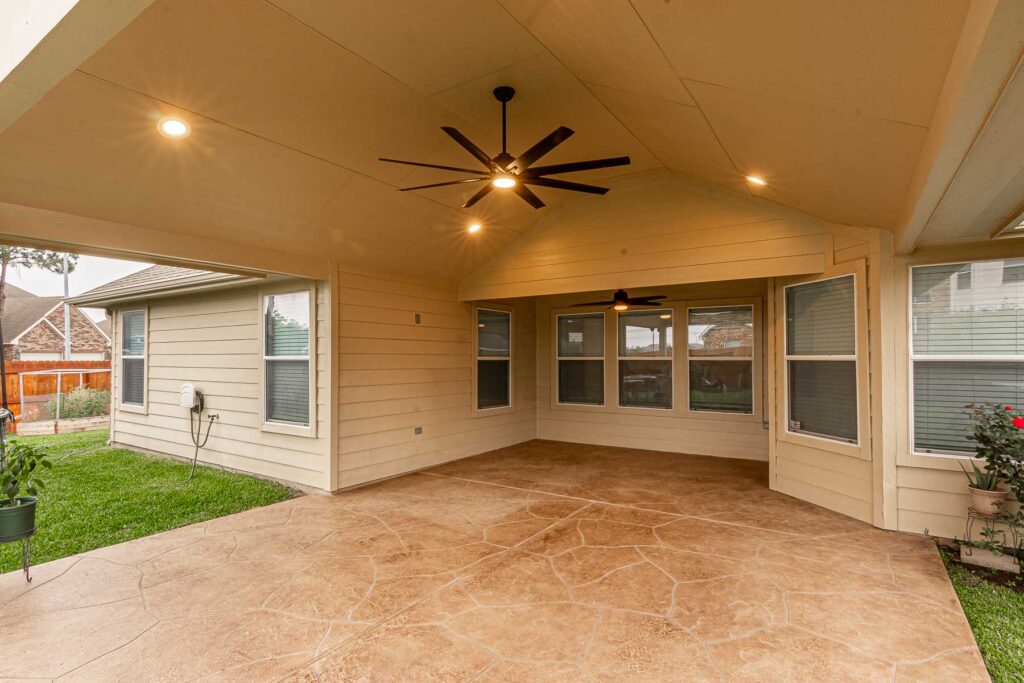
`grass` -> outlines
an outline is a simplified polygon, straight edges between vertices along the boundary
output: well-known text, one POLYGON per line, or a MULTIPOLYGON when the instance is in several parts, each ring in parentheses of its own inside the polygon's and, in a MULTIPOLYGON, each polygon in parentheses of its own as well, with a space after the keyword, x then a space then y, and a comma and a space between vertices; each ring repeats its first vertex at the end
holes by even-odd
MULTIPOLYGON (((21 438, 47 450, 54 464, 47 477, 37 510, 37 531, 33 543, 33 565, 287 499, 298 493, 287 487, 252 477, 200 466, 192 483, 186 483, 191 463, 145 455, 129 450, 104 447, 108 432, 102 430, 72 434, 21 438), (96 448, 86 453, 74 453, 85 448, 96 448)), ((17 543, 0 545, 0 573, 20 569, 20 551, 17 543)))
POLYGON ((972 571, 961 565, 950 560, 949 556, 943 553, 951 580, 970 625, 991 677, 997 683, 1024 682, 1024 593, 985 579, 983 575, 987 570, 972 571))

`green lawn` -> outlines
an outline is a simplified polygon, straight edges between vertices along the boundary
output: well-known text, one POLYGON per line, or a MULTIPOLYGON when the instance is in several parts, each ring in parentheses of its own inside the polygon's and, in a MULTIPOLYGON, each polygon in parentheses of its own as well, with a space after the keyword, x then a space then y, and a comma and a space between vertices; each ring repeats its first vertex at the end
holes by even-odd
MULTIPOLYGON (((33 545, 33 565, 47 561, 287 499, 298 493, 284 486, 247 476, 199 466, 192 482, 186 484, 190 463, 144 455, 128 450, 103 447, 109 435, 105 430, 72 434, 23 438, 48 450, 54 465, 47 476, 37 511, 37 531, 33 545), (62 457, 84 448, 99 446, 96 450, 62 457)), ((20 568, 20 552, 17 544, 0 545, 0 573, 20 568)))
POLYGON ((991 676, 996 683, 1011 682, 1024 682, 1024 593, 991 582, 959 565, 946 561, 951 580, 974 634, 991 676))

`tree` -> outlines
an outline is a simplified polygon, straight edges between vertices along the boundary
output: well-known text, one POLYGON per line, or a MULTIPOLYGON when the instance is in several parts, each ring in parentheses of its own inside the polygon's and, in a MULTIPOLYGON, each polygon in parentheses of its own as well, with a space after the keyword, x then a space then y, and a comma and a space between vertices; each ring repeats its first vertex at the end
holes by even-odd
MULTIPOLYGON (((35 268, 58 274, 63 274, 63 253, 38 249, 0 245, 0 319, 2 319, 6 300, 6 281, 9 268, 35 268)), ((78 255, 68 254, 68 266, 69 272, 73 272, 78 260, 78 255)))

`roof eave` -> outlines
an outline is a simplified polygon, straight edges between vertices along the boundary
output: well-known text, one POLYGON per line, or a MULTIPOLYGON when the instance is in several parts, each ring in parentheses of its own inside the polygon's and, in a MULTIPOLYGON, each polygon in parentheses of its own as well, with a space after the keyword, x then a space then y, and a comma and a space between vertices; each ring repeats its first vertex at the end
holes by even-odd
POLYGON ((161 298, 215 289, 255 284, 267 281, 264 277, 248 277, 230 274, 214 273, 130 287, 123 287, 93 294, 86 293, 67 299, 71 303, 80 307, 107 307, 115 304, 154 298, 161 298))

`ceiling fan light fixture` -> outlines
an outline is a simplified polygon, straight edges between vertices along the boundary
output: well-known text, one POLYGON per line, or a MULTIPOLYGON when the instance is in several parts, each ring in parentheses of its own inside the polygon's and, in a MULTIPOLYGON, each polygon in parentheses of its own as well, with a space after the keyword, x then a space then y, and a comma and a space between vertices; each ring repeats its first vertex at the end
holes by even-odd
POLYGON ((628 310, 628 305, 624 303, 616 303, 613 307, 614 310, 619 311, 624 311, 628 310))
POLYGON ((671 319, 672 315, 671 313, 664 313, 659 316, 662 319, 671 319))
POLYGON ((514 187, 517 183, 516 179, 513 175, 507 174, 499 174, 493 178, 492 185, 497 188, 506 189, 514 187))

